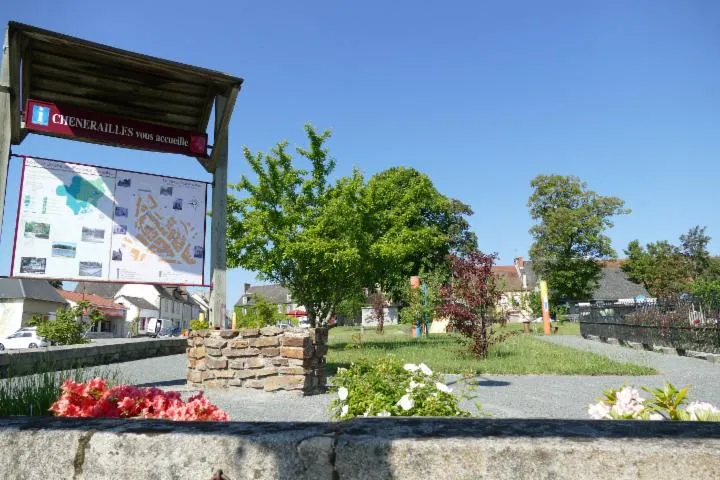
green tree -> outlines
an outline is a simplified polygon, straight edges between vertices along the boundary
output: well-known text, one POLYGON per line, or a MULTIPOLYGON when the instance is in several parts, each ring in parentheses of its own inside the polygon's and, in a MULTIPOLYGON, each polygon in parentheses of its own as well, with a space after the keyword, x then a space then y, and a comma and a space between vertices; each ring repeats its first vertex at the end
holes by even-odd
POLYGON ((357 297, 364 287, 372 289, 379 285, 384 295, 398 299, 409 276, 446 266, 448 254, 464 255, 477 249, 477 240, 466 218, 472 211, 469 206, 440 194, 427 176, 413 169, 400 167, 391 168, 371 177, 367 182, 358 170, 330 185, 328 177, 336 166, 324 146, 330 132, 319 134, 310 126, 305 126, 310 146, 306 149, 297 149, 297 153, 312 164, 309 170, 297 168, 283 141, 266 154, 243 151, 256 178, 255 182, 245 175, 233 188, 242 194, 242 198, 228 196, 228 263, 231 268, 239 266, 258 272, 261 278, 279 283, 289 288, 294 299, 305 307, 312 326, 334 314, 343 301, 357 297))
POLYGON ((638 240, 633 240, 625 251, 627 260, 622 267, 629 279, 642 284, 654 297, 665 298, 675 296, 686 291, 691 280, 692 260, 682 252, 680 248, 665 241, 650 243, 643 249, 638 240))
POLYGON ((691 284, 690 288, 693 294, 700 302, 703 307, 707 310, 717 312, 720 308, 720 280, 698 279, 691 284))
POLYGON ((88 341, 84 336, 85 333, 91 326, 104 319, 104 315, 98 310, 93 308, 89 302, 85 301, 79 301, 76 306, 63 308, 56 310, 56 319, 49 319, 44 316, 38 315, 33 315, 28 325, 37 326, 37 334, 48 341, 60 345, 69 345, 87 343, 88 341))
POLYGON ((551 302, 556 304, 564 300, 579 300, 588 298, 596 285, 601 271, 600 260, 616 257, 609 238, 604 232, 613 226, 612 220, 614 216, 629 213, 622 200, 616 197, 602 196, 589 189, 586 183, 574 176, 548 175, 539 175, 530 182, 533 190, 528 202, 531 218, 539 222, 529 230, 535 241, 530 250, 530 256, 535 270, 540 277, 548 282, 551 302))
POLYGON ((232 188, 245 195, 243 199, 228 195, 228 263, 231 268, 239 266, 258 272, 261 278, 279 283, 287 287, 296 301, 305 306, 311 327, 331 315, 340 301, 362 288, 362 239, 357 237, 362 231, 362 209, 357 207, 361 201, 363 183, 362 176, 357 173, 340 181, 332 188, 327 179, 336 164, 323 145, 330 135, 328 131, 319 133, 309 124, 305 128, 309 143, 308 149, 298 148, 296 153, 310 162, 310 170, 296 168, 286 142, 280 143, 267 154, 260 153, 254 154, 245 147, 244 155, 257 179, 253 181, 245 176, 232 188))
POLYGON ((48 283, 54 288, 58 289, 62 289, 63 287, 63 282, 60 280, 49 280, 48 283))
POLYGON ((448 254, 464 256, 477 250, 477 237, 470 229, 466 217, 472 214, 471 208, 462 202, 442 195, 436 188, 428 176, 412 168, 394 167, 377 174, 368 181, 364 196, 367 214, 365 218, 366 231, 370 236, 369 268, 367 286, 379 285, 384 293, 396 301, 401 298, 410 276, 417 275, 422 271, 432 271, 442 268, 448 270, 448 254))
POLYGON ((691 264, 692 272, 693 277, 697 278, 706 274, 710 266, 710 255, 707 249, 707 246, 712 238, 705 233, 706 227, 695 226, 687 231, 687 233, 680 236, 682 252, 689 260, 691 264))

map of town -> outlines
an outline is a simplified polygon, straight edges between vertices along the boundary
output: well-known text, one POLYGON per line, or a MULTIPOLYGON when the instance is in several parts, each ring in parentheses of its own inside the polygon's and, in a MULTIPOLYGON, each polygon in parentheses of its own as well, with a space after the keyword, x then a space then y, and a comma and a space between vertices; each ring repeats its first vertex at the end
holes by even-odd
POLYGON ((193 257, 193 241, 199 232, 188 222, 179 220, 172 216, 165 216, 161 210, 160 204, 151 194, 145 196, 138 195, 136 204, 135 221, 136 232, 134 238, 127 234, 123 240, 123 247, 129 250, 131 258, 135 261, 143 261, 148 254, 155 254, 163 261, 169 264, 179 264, 194 265, 198 260, 193 257))
POLYGON ((97 207, 97 203, 105 196, 105 185, 101 177, 92 180, 88 180, 80 176, 73 176, 70 185, 61 185, 57 187, 56 192, 58 196, 66 196, 66 204, 76 216, 82 213, 88 213, 90 210, 90 206, 97 207))

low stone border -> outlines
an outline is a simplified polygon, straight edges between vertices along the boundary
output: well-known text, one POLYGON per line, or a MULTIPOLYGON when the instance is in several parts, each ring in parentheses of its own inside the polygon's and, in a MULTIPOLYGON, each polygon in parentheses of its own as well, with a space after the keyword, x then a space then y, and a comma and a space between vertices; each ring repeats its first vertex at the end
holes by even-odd
POLYGON ((664 472, 681 472, 682 478, 720 479, 720 424, 699 422, 656 422, 606 421, 395 418, 360 419, 344 423, 209 423, 100 419, 71 419, 48 417, 0 417, 0 479, 190 479, 194 480, 287 479, 309 480, 352 479, 490 479, 497 480, 518 479, 595 480, 600 478, 657 479, 664 472))
POLYGON ((90 343, 86 344, 63 346, 54 346, 43 348, 10 351, 0 354, 0 378, 4 378, 52 371, 109 364, 161 356, 180 354, 185 352, 187 342, 186 338, 165 338, 161 339, 135 339, 126 342, 105 344, 90 343))
POLYGON ((720 364, 720 354, 682 350, 670 347, 655 345, 645 345, 637 342, 623 341, 610 337, 604 338, 593 335, 585 335, 583 338, 604 343, 623 346, 638 350, 653 351, 659 353, 697 358, 720 364))
POLYGON ((260 389, 270 392, 281 390, 301 392, 307 395, 324 392, 326 385, 325 357, 327 353, 328 328, 305 329, 299 328, 282 329, 275 327, 266 327, 261 329, 253 328, 234 330, 203 330, 191 332, 187 342, 188 370, 187 379, 190 386, 201 388, 241 388, 260 389))

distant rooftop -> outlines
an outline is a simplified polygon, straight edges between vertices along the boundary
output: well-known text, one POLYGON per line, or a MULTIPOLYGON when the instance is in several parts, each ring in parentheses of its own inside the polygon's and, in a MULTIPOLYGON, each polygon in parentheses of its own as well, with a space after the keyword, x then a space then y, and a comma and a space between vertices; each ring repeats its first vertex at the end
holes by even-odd
POLYGON ((0 299, 26 299, 52 302, 60 304, 68 304, 65 300, 46 280, 32 279, 4 278, 0 278, 0 299))

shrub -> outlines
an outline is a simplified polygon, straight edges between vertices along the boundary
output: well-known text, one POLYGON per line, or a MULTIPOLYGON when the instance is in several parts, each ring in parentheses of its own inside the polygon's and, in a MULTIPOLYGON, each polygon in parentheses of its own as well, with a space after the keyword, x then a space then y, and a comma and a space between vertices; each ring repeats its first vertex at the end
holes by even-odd
POLYGON ((590 405, 587 413, 594 419, 639 420, 703 421, 720 421, 720 409, 706 402, 692 402, 687 405, 687 396, 689 388, 678 389, 668 382, 662 389, 654 389, 643 387, 642 389, 651 394, 651 399, 644 399, 637 390, 629 386, 619 389, 609 389, 604 392, 604 398, 600 399, 598 403, 590 405))
POLYGON ((329 404, 331 416, 337 420, 346 420, 360 416, 425 416, 466 417, 471 415, 459 407, 459 399, 445 383, 425 365, 405 364, 391 355, 374 362, 364 359, 352 364, 349 369, 339 369, 333 380, 338 397, 329 404))
POLYGON ((508 337, 518 333, 517 330, 500 334, 492 331, 492 324, 493 318, 496 313, 496 304, 501 295, 498 283, 498 278, 491 272, 495 256, 474 252, 465 257, 450 256, 451 270, 451 282, 441 289, 441 303, 438 311, 450 319, 450 327, 454 330, 471 339, 469 350, 476 356, 480 358, 487 357, 490 346, 503 341, 508 337))
POLYGON ((63 308, 56 310, 56 319, 49 319, 43 316, 35 315, 30 320, 29 325, 37 326, 37 334, 52 343, 60 345, 69 345, 86 343, 89 341, 84 336, 86 331, 94 324, 104 319, 104 315, 99 310, 92 308, 90 303, 85 301, 81 301, 74 307, 63 308))
POLYGON ((190 323, 190 329, 193 330, 199 330, 208 329, 209 327, 209 322, 206 320, 192 320, 190 323))
POLYGON ((160 419, 190 421, 225 421, 230 419, 226 413, 211 403, 204 397, 202 392, 190 398, 187 403, 182 400, 180 392, 166 391, 152 387, 141 388, 128 385, 118 385, 110 388, 104 379, 97 377, 86 383, 78 383, 68 379, 63 383, 61 396, 49 409, 58 416, 70 417, 135 418, 160 419))

